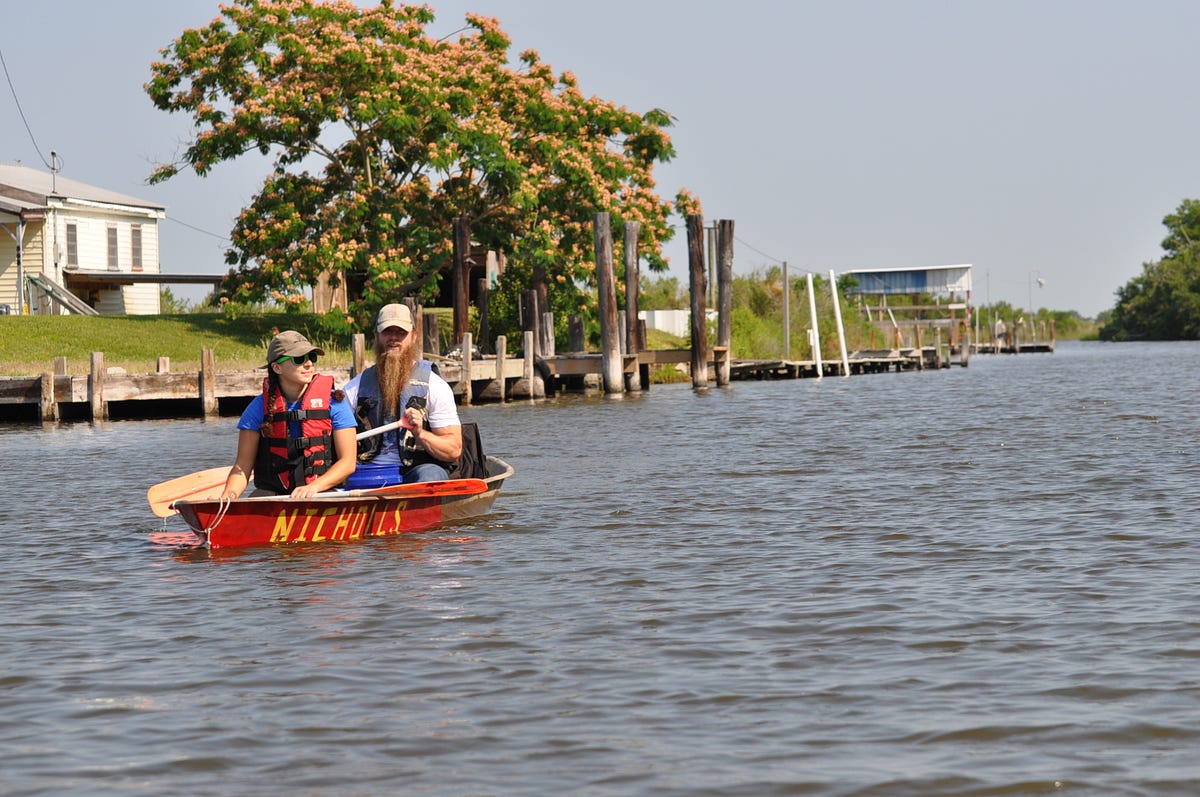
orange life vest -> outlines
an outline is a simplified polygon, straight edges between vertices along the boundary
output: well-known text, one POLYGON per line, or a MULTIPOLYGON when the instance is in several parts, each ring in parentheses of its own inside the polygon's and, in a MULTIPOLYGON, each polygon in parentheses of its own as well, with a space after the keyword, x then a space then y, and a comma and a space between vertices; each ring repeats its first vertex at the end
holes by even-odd
POLYGON ((332 465, 334 454, 332 434, 331 402, 334 381, 332 376, 317 374, 310 382, 301 396, 298 409, 289 410, 284 396, 277 389, 271 397, 269 378, 263 380, 264 424, 254 471, 255 487, 279 493, 289 493, 296 485, 309 483, 327 471, 332 465), (293 436, 293 427, 299 422, 300 436, 293 436))

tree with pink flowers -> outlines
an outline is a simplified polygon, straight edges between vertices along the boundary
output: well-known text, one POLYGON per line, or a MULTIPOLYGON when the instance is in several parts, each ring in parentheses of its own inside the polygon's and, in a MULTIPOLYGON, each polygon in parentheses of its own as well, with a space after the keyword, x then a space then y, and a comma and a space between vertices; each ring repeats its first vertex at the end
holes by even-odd
POLYGON ((187 167, 204 176, 216 165, 256 151, 273 159, 273 169, 232 230, 224 295, 232 299, 294 301, 326 271, 347 284, 352 311, 361 317, 379 305, 410 294, 428 300, 452 264, 452 220, 467 217, 475 241, 506 253, 513 273, 545 287, 555 311, 578 311, 594 278, 592 220, 595 212, 608 211, 619 236, 622 220, 641 223, 640 251, 650 271, 665 269, 660 246, 671 237, 670 214, 696 211, 696 201, 683 191, 671 202, 657 195, 652 167, 673 157, 669 114, 657 108, 640 114, 597 97, 585 97, 571 72, 557 74, 532 51, 521 52, 515 68, 509 64, 509 40, 496 19, 468 14, 465 28, 450 39, 433 39, 425 29, 435 20, 431 8, 382 2, 368 9, 346 0, 236 0, 205 27, 185 30, 161 55, 145 88, 158 109, 190 114, 194 131, 176 162, 157 167, 150 180, 164 181, 187 167))

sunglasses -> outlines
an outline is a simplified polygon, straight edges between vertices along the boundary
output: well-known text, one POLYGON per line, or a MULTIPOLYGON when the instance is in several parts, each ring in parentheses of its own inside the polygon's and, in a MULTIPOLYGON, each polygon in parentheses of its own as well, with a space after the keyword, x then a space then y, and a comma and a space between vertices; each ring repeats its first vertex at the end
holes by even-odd
POLYGON ((274 363, 281 364, 290 360, 297 366, 301 366, 306 362, 316 363, 318 356, 316 352, 310 352, 306 355, 288 356, 284 356, 277 359, 274 363))

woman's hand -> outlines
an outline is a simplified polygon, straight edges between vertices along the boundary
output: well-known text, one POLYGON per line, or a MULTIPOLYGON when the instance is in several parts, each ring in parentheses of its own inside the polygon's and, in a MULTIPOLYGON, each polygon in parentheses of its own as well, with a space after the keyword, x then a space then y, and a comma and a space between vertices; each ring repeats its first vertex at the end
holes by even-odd
POLYGON ((305 484, 296 487, 290 494, 290 498, 295 499, 305 499, 310 497, 319 491, 313 489, 312 485, 305 484))

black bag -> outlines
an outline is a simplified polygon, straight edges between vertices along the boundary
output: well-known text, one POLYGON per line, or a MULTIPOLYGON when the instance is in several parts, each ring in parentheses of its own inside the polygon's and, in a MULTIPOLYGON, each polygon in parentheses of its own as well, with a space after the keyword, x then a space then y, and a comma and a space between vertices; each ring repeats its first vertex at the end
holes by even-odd
POLYGON ((459 458, 450 470, 450 477, 456 479, 469 478, 486 479, 488 475, 487 471, 486 460, 477 425, 473 422, 461 424, 462 440, 462 451, 459 458))

